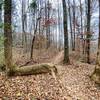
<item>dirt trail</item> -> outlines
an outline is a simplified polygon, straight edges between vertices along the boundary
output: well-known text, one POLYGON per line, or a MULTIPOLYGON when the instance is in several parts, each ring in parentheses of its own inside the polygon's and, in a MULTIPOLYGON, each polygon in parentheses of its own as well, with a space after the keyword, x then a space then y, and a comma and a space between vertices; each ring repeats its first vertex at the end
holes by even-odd
POLYGON ((51 58, 51 63, 55 64, 57 67, 58 71, 57 80, 56 80, 51 76, 53 75, 47 74, 35 75, 19 77, 10 77, 12 78, 5 77, 5 75, 1 73, 0 76, 0 100, 100 100, 100 88, 95 85, 94 82, 91 81, 89 77, 93 71, 95 67, 95 66, 83 63, 70 59, 70 65, 62 65, 61 62, 63 59, 63 51, 61 51, 57 56, 52 59, 51 58))
POLYGON ((54 57, 51 61, 51 63, 55 64, 59 64, 63 59, 63 52, 65 51, 63 51, 59 52, 56 56, 57 57, 54 57))
POLYGON ((72 60, 70 61, 71 65, 65 65, 67 66, 59 65, 59 64, 63 59, 63 51, 61 51, 53 60, 52 62, 57 65, 58 72, 59 76, 58 80, 59 82, 62 86, 63 91, 66 91, 62 93, 65 95, 66 95, 66 99, 64 100, 100 100, 100 89, 97 87, 96 86, 90 79, 89 77, 94 70, 95 66, 94 65, 90 65, 85 63, 82 63, 78 61, 72 60))

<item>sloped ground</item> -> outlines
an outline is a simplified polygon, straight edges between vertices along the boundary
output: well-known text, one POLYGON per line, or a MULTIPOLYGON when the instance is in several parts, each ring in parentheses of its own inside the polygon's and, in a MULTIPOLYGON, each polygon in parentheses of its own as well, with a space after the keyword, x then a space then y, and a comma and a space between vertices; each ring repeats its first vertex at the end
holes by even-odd
POLYGON ((14 48, 13 51, 13 57, 14 61, 13 62, 20 66, 25 65, 23 64, 30 65, 38 63, 45 63, 49 62, 47 63, 51 62, 51 59, 55 57, 54 56, 58 53, 58 50, 56 49, 51 48, 47 50, 45 49, 37 50, 39 49, 34 49, 33 58, 33 60, 30 60, 30 52, 25 53, 21 52, 24 50, 19 48, 14 48), (25 63, 29 62, 28 63, 28 64, 25 63))
POLYGON ((94 66, 86 64, 76 63, 78 64, 74 63, 76 64, 65 66, 63 66, 63 76, 62 74, 61 79, 64 84, 65 88, 69 90, 69 93, 73 99, 70 100, 100 100, 100 88, 95 85, 93 81, 91 81, 89 77, 93 71, 94 70, 94 66))
MULTIPOLYGON (((58 71, 57 80, 56 80, 49 74, 45 74, 33 76, 32 74, 32 76, 10 77, 10 78, 5 76, 3 73, 1 73, 0 78, 0 96, 1 100, 100 100, 100 88, 94 84, 94 82, 90 80, 89 76, 93 71, 95 66, 82 63, 78 62, 75 61, 71 59, 70 63, 72 64, 70 65, 65 65, 67 66, 61 65, 62 64, 57 65, 58 71)), ((52 58, 52 63, 57 64, 61 61, 63 56, 63 52, 60 52, 53 60, 52 58)))

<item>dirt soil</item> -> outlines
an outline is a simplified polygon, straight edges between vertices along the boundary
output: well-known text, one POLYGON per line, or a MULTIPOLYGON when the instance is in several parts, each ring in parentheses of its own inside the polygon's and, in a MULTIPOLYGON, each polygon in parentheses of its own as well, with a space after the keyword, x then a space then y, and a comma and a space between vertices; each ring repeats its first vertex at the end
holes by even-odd
POLYGON ((49 60, 49 62, 56 64, 57 66, 58 71, 57 80, 54 79, 52 75, 48 74, 35 75, 25 76, 9 77, 5 76, 4 72, 1 72, 0 75, 0 100, 100 100, 100 87, 95 84, 89 77, 93 71, 95 67, 94 65, 91 65, 79 62, 72 59, 70 59, 70 65, 62 65, 61 63, 63 56, 63 51, 62 51, 55 57, 49 60))

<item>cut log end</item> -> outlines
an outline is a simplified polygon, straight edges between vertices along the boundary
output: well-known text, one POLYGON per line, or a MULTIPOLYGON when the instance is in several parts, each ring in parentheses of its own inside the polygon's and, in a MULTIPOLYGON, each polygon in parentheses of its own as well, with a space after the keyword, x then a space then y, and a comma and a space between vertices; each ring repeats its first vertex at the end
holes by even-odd
POLYGON ((95 73, 96 74, 93 74, 91 78, 96 84, 100 85, 100 75, 99 75, 95 73))
POLYGON ((97 66, 95 70, 91 76, 91 78, 96 84, 100 85, 100 67, 97 66))

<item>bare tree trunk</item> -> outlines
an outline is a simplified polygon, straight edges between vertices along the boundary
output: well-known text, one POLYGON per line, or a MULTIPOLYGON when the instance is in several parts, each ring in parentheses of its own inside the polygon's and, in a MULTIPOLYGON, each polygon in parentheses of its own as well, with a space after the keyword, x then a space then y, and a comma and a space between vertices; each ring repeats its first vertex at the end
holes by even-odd
POLYGON ((4 13, 4 38, 5 36, 4 45, 4 50, 5 62, 7 70, 7 72, 8 72, 12 71, 13 67, 12 66, 12 29, 11 22, 12 24, 11 18, 12 12, 11 14, 12 10, 12 0, 5 0, 4 3, 5 4, 4 9, 5 10, 4 13))
POLYGON ((74 38, 73 43, 73 51, 75 51, 75 33, 76 35, 75 29, 75 25, 76 27, 75 22, 75 0, 73 0, 73 31, 74 33, 73 40, 74 38))
MULTIPOLYGON (((46 25, 47 19, 47 2, 45 0, 45 23, 46 25)), ((48 35, 47 31, 47 27, 45 24, 46 31, 46 39, 47 39, 46 43, 46 47, 47 49, 48 41, 48 37, 47 33, 48 35)))
MULTIPOLYGON (((34 44, 37 32, 38 26, 39 21, 40 23, 41 17, 42 7, 38 13, 38 16, 36 16, 36 24, 34 24, 34 37, 33 35, 31 46, 30 59, 33 59, 33 54, 34 44)), ((34 12, 35 14, 35 10, 34 8, 34 12)))
POLYGON ((69 13, 70 26, 71 36, 71 42, 72 50, 74 50, 73 38, 73 34, 72 25, 71 13, 70 2, 69 0, 68 1, 69 13))
POLYGON ((0 9, 0 22, 2 22, 2 9, 0 9))
POLYGON ((66 1, 64 0, 62 0, 63 8, 63 17, 64 31, 64 63, 67 64, 69 63, 69 48, 68 35, 68 25, 67 16, 67 12, 66 1))
POLYGON ((61 30, 61 22, 60 17, 61 19, 60 14, 60 8, 59 10, 60 7, 59 0, 58 1, 58 22, 59 34, 59 52, 61 49, 62 40, 61 35, 62 35, 61 30))
POLYGON ((88 0, 87 3, 88 8, 87 11, 88 9, 87 16, 87 30, 86 43, 86 62, 89 63, 90 63, 90 40, 91 36, 90 27, 91 18, 90 11, 91 7, 90 9, 91 0, 88 0))
MULTIPOLYGON (((50 25, 48 25, 47 30, 47 35, 48 33, 47 39, 48 37, 48 41, 47 50, 49 48, 51 43, 49 42, 51 42, 50 39, 50 25)), ((47 5, 48 10, 47 11, 47 16, 49 22, 50 19, 50 4, 49 0, 48 0, 47 5)))
POLYGON ((84 56, 84 48, 85 48, 83 35, 83 12, 82 5, 82 1, 80 0, 80 9, 81 21, 81 33, 82 45, 82 53, 84 56))
MULTIPOLYGON (((0 3, 0 25, 2 22, 2 3, 0 3)), ((2 33, 2 28, 0 26, 0 33, 2 33)))
MULTIPOLYGON (((50 11, 49 4, 49 0, 46 2, 45 3, 45 22, 46 24, 48 20, 49 22, 50 16, 50 11)), ((48 49, 50 46, 50 26, 48 25, 46 25, 46 31, 47 43, 46 48, 48 49)))
POLYGON ((38 18, 36 22, 36 27, 34 31, 34 35, 32 41, 31 48, 31 52, 30 59, 33 59, 33 52, 34 44, 36 36, 38 24, 38 18))
POLYGON ((26 34, 27 24, 27 15, 25 11, 25 0, 22 0, 22 45, 24 48, 26 52, 27 46, 27 38, 26 34))
POLYGON ((97 65, 100 65, 100 0, 99 1, 99 35, 98 42, 98 46, 97 59, 97 65))
MULTIPOLYGON (((41 33, 41 18, 39 21, 39 36, 41 33)), ((39 5, 40 17, 41 17, 42 12, 40 11, 41 9, 41 0, 39 1, 39 5)))
POLYGON ((100 0, 99 1, 99 32, 98 45, 98 49, 96 62, 96 66, 94 71, 92 75, 91 76, 91 77, 94 81, 100 85, 100 0))

